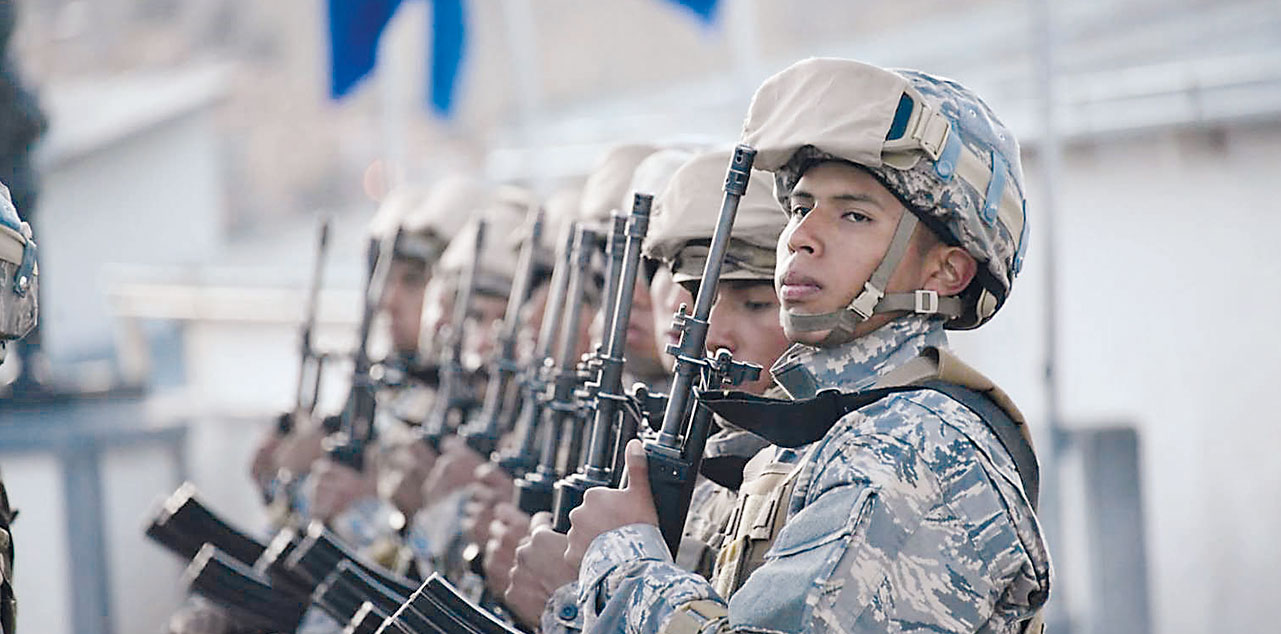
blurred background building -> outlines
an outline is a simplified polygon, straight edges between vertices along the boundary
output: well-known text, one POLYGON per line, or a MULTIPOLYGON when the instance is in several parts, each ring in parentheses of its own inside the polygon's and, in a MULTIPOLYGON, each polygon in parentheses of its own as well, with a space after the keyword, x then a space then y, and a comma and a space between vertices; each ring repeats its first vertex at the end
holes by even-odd
MULTIPOLYGON (((251 444, 292 397, 298 324, 317 216, 334 213, 338 230, 322 304, 322 346, 347 346, 356 312, 362 231, 381 193, 393 182, 431 182, 453 171, 476 171, 493 182, 521 182, 545 193, 583 175, 606 146, 627 140, 734 140, 752 92, 764 78, 804 56, 839 56, 951 75, 982 94, 1023 140, 1033 241, 1022 278, 1005 310, 986 329, 953 337, 962 352, 1006 387, 1034 420, 1051 490, 1045 515, 1058 572, 1053 632, 1273 631, 1281 621, 1274 585, 1281 560, 1281 462, 1273 457, 1281 437, 1275 394, 1281 348, 1274 326, 1281 280, 1274 236, 1281 235, 1281 203, 1273 189, 1281 162, 1281 4, 1273 0, 900 0, 896 2, 720 0, 709 20, 673 0, 472 0, 464 2, 466 38, 453 109, 444 117, 428 108, 432 0, 405 0, 383 36, 377 70, 341 102, 330 99, 326 3, 306 0, 24 0, 11 54, 45 106, 52 127, 37 152, 44 194, 36 227, 45 284, 41 319, 55 376, 96 395, 60 402, 0 406, 0 467, 22 517, 15 526, 21 631, 60 634, 157 632, 181 597, 180 566, 142 537, 141 524, 154 501, 190 477, 214 506, 245 527, 264 524, 246 470, 251 444)), ((324 394, 332 407, 342 399, 339 371, 324 394)))

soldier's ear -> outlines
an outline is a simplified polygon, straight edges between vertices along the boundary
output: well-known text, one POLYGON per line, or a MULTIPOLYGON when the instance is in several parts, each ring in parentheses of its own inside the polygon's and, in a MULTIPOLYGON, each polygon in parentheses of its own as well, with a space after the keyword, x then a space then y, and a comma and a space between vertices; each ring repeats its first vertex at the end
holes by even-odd
POLYGON ((977 274, 977 262, 964 248, 938 243, 930 252, 927 259, 929 276, 923 286, 924 290, 932 290, 945 297, 957 295, 966 289, 977 274))

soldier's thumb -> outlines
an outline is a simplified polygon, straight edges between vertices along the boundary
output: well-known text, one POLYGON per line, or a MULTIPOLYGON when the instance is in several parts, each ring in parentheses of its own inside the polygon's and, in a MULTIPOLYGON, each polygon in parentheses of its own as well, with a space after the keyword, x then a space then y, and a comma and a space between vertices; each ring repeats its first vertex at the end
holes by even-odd
POLYGON ((627 470, 627 489, 642 490, 649 493, 649 486, 647 460, 642 441, 638 439, 632 439, 627 443, 625 459, 627 470))

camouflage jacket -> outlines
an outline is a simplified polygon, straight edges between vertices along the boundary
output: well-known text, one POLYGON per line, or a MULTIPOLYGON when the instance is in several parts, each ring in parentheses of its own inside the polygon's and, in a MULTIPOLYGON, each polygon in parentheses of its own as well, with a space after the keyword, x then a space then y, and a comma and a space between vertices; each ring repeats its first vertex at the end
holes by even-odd
MULTIPOLYGON (((704 578, 710 577, 722 537, 733 511, 737 498, 737 491, 701 477, 691 497, 690 509, 679 548, 677 565, 704 578)), ((571 634, 582 630, 582 621, 577 604, 578 584, 574 582, 558 588, 549 599, 541 620, 541 634, 571 634)), ((747 460, 767 446, 767 442, 743 430, 725 428, 709 437, 704 453, 705 457, 735 456, 747 460)))
MULTIPOLYGON (((799 632, 1016 632, 1049 596, 1049 557, 1037 522, 1022 490, 1011 459, 978 416, 941 393, 923 390, 898 393, 841 418, 820 441, 798 450, 770 448, 776 461, 798 464, 784 524, 762 564, 726 602, 705 579, 674 566, 656 526, 632 524, 601 535, 592 543, 580 568, 578 606, 588 632, 660 632, 677 611, 709 616, 699 624, 700 631, 799 632)), ((944 346, 947 341, 939 323, 908 316, 855 341, 829 350, 795 346, 775 365, 775 375, 793 397, 804 398, 823 388, 859 391, 930 346, 944 346), (781 372, 786 365, 804 372, 781 372)))

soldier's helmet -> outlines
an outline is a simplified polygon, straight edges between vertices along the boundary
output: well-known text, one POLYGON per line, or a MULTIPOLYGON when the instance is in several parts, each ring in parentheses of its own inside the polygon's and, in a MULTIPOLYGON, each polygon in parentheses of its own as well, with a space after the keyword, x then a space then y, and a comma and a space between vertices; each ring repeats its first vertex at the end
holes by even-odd
POLYGON ((430 188, 412 185, 401 186, 389 193, 370 222, 368 231, 372 240, 392 244, 394 258, 419 262, 431 267, 440 259, 451 240, 456 236, 471 213, 487 205, 489 201, 489 193, 480 181, 461 176, 449 176, 430 188))
POLYGON ((913 70, 888 70, 852 60, 817 58, 796 63, 765 81, 754 96, 743 130, 743 141, 758 150, 755 167, 775 173, 775 196, 783 205, 805 170, 821 161, 839 160, 861 165, 902 202, 908 210, 946 242, 963 248, 980 263, 976 279, 955 302, 922 302, 919 294, 914 298, 868 297, 861 307, 864 319, 878 303, 943 314, 950 329, 971 329, 985 323, 1002 306, 1021 267, 1027 245, 1024 183, 1017 139, 978 95, 955 81, 913 70))
MULTIPOLYGON (((694 156, 677 169, 653 203, 650 226, 644 245, 644 256, 663 263, 672 271, 674 280, 679 283, 695 281, 701 278, 718 218, 723 196, 722 184, 731 153, 727 151, 709 151, 694 156)), ((770 193, 770 174, 753 169, 746 191, 740 202, 721 272, 721 280, 773 280, 775 265, 775 246, 786 223, 770 193)))
POLYGON ((5 344, 10 341, 20 339, 29 333, 37 323, 38 268, 36 262, 36 247, 29 225, 21 220, 12 202, 8 188, 0 182, 0 359, 3 359, 5 344))

